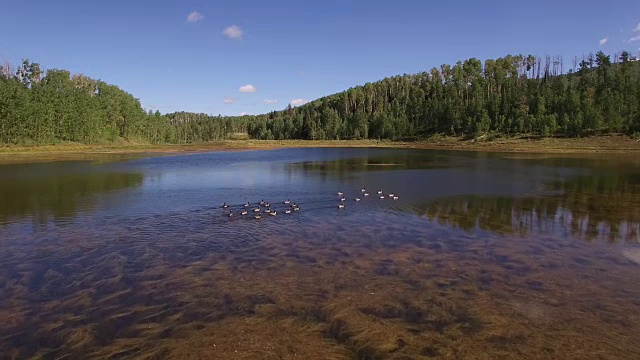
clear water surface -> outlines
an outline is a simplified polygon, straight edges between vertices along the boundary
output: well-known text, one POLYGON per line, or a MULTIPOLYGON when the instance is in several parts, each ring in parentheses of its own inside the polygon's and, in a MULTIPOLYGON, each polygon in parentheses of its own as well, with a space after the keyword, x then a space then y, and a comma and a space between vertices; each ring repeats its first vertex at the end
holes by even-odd
POLYGON ((130 358, 309 359, 638 359, 640 343, 640 161, 599 156, 576 158, 524 155, 381 149, 287 149, 271 151, 226 152, 123 160, 106 157, 96 161, 9 165, 0 168, 0 357, 12 359, 130 358), (253 210, 261 199, 271 203, 278 215, 263 214, 261 220, 239 214, 247 201, 253 210), (287 198, 299 204, 301 210, 285 214, 287 198), (338 191, 344 191, 345 209, 338 209, 338 191), (221 205, 226 202, 236 213, 231 219, 221 205), (399 197, 379 199, 378 189, 399 197), (372 195, 364 198, 363 187, 372 195))

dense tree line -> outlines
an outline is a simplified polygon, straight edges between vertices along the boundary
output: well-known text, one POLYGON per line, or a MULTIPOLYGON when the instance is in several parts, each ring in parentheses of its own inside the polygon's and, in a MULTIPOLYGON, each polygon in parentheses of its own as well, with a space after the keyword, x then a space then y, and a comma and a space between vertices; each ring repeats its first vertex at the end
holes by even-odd
POLYGON ((110 142, 122 138, 158 142, 165 141, 164 135, 169 123, 159 114, 146 114, 137 99, 115 86, 80 75, 71 75, 69 71, 56 69, 48 70, 44 76, 39 64, 25 61, 14 73, 11 66, 5 63, 0 70, 0 143, 48 144, 63 141, 89 143, 110 142))
POLYGON ((185 143, 224 140, 231 134, 238 132, 247 132, 247 117, 214 117, 203 114, 184 113, 184 112, 163 115, 158 111, 145 111, 137 98, 113 85, 92 79, 80 74, 72 75, 69 71, 54 69, 44 72, 38 64, 25 60, 17 69, 6 63, 0 66, 0 144, 51 144, 60 142, 107 143, 122 140, 155 143, 185 143))
POLYGON ((562 58, 558 57, 511 56, 483 62, 473 58, 452 66, 446 65, 419 74, 397 76, 350 89, 344 92, 322 98, 304 106, 262 116, 263 121, 250 122, 249 132, 255 138, 348 139, 376 138, 395 139, 427 136, 437 134, 476 136, 491 132, 510 135, 525 134, 576 136, 609 133, 640 133, 640 63, 626 52, 612 56, 599 52, 581 59, 573 59, 573 67, 566 69, 562 58))
POLYGON ((599 52, 579 59, 574 58, 571 66, 566 66, 561 57, 510 56, 482 62, 474 58, 413 75, 396 76, 321 98, 303 106, 256 116, 228 117, 180 112, 163 115, 158 112, 145 112, 136 98, 115 86, 64 70, 52 69, 44 72, 39 65, 26 60, 15 70, 8 64, 0 65, 0 144, 45 144, 67 141, 90 143, 112 142, 120 139, 156 143, 185 143, 223 140, 235 133, 247 133, 254 139, 394 139, 417 138, 437 134, 476 136, 487 133, 577 136, 607 133, 637 134, 640 130, 640 62, 626 52, 611 56, 599 52))

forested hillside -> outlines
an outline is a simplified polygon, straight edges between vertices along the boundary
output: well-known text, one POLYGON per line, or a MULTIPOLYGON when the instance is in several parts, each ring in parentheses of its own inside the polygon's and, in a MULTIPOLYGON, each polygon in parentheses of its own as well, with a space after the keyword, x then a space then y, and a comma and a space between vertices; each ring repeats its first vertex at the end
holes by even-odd
POLYGON ((322 98, 300 107, 257 116, 227 117, 181 112, 163 115, 158 112, 145 112, 136 98, 115 86, 64 70, 42 70, 39 64, 26 61, 15 69, 7 63, 0 67, 0 144, 48 144, 67 141, 86 143, 102 143, 123 140, 156 143, 184 143, 223 140, 233 133, 246 132, 255 139, 399 139, 424 137, 434 134, 477 136, 484 133, 577 136, 608 133, 636 134, 640 132, 640 62, 625 52, 611 56, 600 52, 580 59, 575 58, 569 66, 559 57, 510 56, 482 62, 474 58, 417 74, 392 77, 322 98))
POLYGON ((68 70, 49 69, 44 76, 39 64, 26 61, 15 71, 8 63, 2 66, 0 78, 0 142, 19 144, 48 144, 63 141, 91 143, 111 142, 122 138, 155 142, 163 142, 167 140, 168 121, 158 113, 149 115, 143 111, 138 100, 115 86, 80 75, 71 75, 68 70))
POLYGON ((376 138, 392 139, 427 136, 435 133, 474 136, 489 132, 512 135, 525 134, 576 136, 607 133, 623 133, 632 134, 640 131, 640 63, 626 52, 611 57, 600 52, 580 60, 574 58, 572 66, 567 66, 561 58, 512 56, 481 62, 473 58, 452 66, 446 65, 419 74, 398 76, 350 89, 344 92, 322 98, 301 107, 263 116, 267 121, 250 122, 249 132, 253 137, 282 139, 287 138, 317 139, 376 138))

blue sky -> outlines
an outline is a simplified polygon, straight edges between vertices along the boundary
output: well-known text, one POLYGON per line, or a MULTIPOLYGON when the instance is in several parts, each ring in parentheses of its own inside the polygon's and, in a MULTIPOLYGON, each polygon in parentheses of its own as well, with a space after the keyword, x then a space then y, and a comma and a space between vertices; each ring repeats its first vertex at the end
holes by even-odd
POLYGON ((18 64, 22 58, 28 58, 47 68, 63 68, 117 85, 140 99, 145 108, 159 109, 163 113, 179 110, 229 115, 256 114, 282 109, 293 100, 300 103, 393 75, 418 72, 471 57, 484 60, 509 54, 562 55, 568 60, 573 56, 600 50, 611 53, 625 49, 637 54, 640 46, 640 0, 598 2, 566 0, 551 1, 489 0, 428 1, 328 0, 319 1, 249 0, 68 1, 34 0, 27 4, 0 7, 0 58, 18 64))

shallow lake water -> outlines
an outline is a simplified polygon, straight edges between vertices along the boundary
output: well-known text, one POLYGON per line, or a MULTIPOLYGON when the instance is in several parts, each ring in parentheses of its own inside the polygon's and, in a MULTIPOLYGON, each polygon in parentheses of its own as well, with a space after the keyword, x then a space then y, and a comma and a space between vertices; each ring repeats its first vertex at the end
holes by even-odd
POLYGON ((582 158, 390 149, 287 149, 271 151, 228 152, 130 159, 104 157, 94 161, 7 165, 0 168, 0 358, 91 359, 426 359, 637 359, 640 349, 640 160, 602 156, 582 158), (269 202, 278 215, 241 215, 242 204, 250 201, 252 211, 261 200, 269 202), (285 214, 287 199, 300 205, 300 210, 285 214), (338 209, 338 191, 344 192, 344 209, 338 209), (399 197, 379 199, 378 189, 399 197), (230 204, 235 216, 230 218, 222 203, 230 204))

